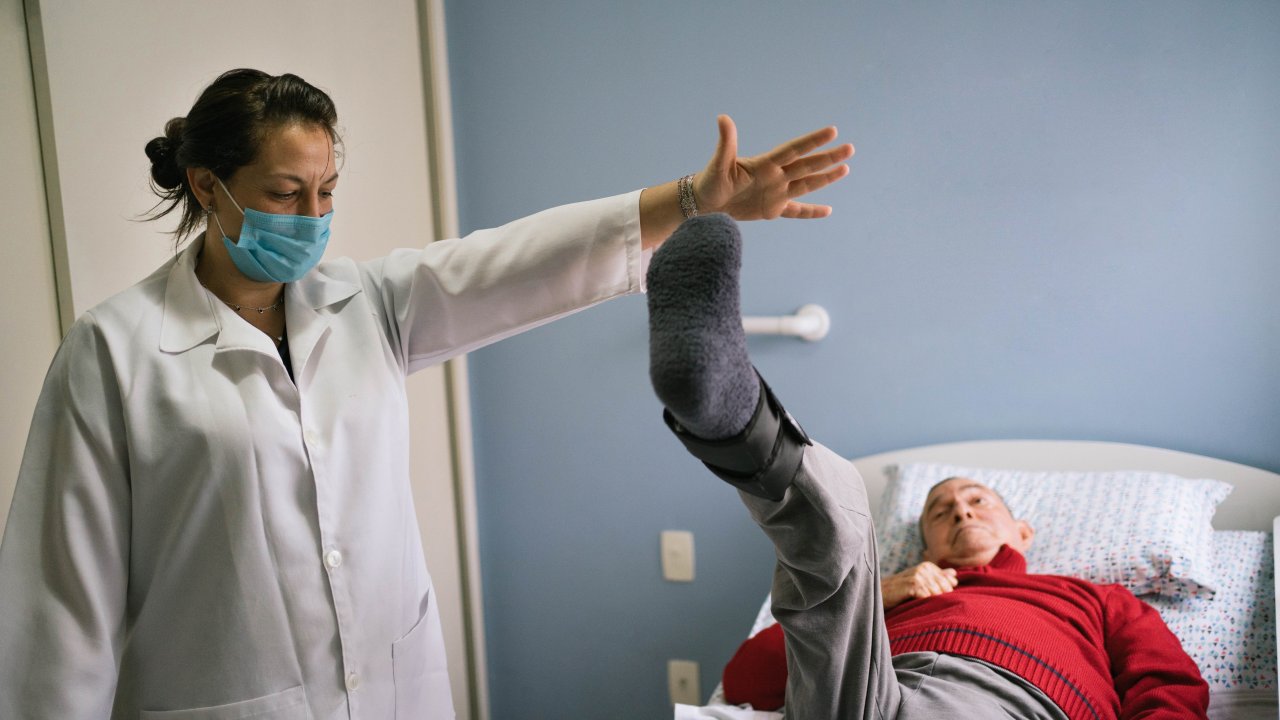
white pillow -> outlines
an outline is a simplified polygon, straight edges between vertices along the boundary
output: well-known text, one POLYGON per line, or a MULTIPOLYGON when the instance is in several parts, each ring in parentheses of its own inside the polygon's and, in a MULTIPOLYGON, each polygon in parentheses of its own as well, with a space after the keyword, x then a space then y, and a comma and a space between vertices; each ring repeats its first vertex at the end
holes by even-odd
POLYGON ((974 468, 917 462, 892 472, 875 519, 882 572, 889 575, 921 561, 922 546, 918 529, 919 514, 930 487, 951 476, 965 476, 986 484, 1002 496, 1016 518, 1028 521, 1037 533, 1027 554, 1028 572, 1075 576, 1101 584, 1120 583, 1136 594, 1157 593, 1177 598, 1212 593, 1215 583, 1211 520, 1217 506, 1233 488, 1227 483, 1206 479, 1189 479, 1165 473, 1129 471, 1109 472, 1033 472, 974 468))

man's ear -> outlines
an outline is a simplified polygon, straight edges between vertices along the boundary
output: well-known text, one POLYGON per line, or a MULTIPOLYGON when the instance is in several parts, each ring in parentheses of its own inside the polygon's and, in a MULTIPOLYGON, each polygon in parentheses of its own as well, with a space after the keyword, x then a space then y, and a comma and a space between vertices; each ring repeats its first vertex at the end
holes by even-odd
POLYGON ((1035 531, 1025 520, 1017 520, 1016 523, 1020 547, 1014 548, 1024 554, 1031 546, 1035 536, 1035 531))

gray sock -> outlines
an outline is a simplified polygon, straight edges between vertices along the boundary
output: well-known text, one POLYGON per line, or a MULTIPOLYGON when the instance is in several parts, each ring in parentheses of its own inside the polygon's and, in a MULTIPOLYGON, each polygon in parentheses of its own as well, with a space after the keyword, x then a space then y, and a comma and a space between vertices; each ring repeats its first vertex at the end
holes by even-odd
POLYGON ((736 224, 728 215, 714 214, 687 219, 653 255, 647 276, 650 329, 650 377, 657 396, 683 426, 700 439, 715 440, 731 437, 745 429, 757 408, 760 391, 758 379, 747 352, 739 299, 739 275, 741 264, 741 239, 736 224))

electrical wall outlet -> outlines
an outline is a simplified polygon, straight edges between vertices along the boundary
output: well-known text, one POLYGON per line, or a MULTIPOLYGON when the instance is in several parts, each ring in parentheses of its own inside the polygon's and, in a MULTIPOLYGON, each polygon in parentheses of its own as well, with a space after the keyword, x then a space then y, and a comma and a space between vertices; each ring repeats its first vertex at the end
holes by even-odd
POLYGON ((688 531, 666 530, 661 533, 660 539, 663 576, 665 580, 679 582, 692 582, 695 576, 694 549, 693 534, 688 531))
POLYGON ((668 663, 668 677, 670 698, 673 704, 702 705, 699 675, 699 665, 696 661, 670 659, 668 663))

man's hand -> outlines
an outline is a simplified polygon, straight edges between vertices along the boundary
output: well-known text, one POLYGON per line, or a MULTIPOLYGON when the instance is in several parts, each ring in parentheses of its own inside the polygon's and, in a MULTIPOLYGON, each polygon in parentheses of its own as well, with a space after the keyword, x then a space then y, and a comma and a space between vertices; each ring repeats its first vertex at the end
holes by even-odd
POLYGON ((881 579, 881 585, 884 608, 888 610, 909 599, 925 598, 950 592, 957 586, 958 582, 955 570, 950 568, 944 569, 931 562, 926 561, 901 572, 881 579))

